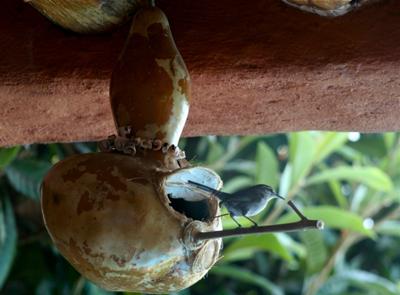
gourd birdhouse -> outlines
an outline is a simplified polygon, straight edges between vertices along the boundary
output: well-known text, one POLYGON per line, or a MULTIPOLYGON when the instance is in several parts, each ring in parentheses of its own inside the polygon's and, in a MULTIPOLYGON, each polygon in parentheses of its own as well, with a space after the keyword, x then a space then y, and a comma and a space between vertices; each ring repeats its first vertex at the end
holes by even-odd
POLYGON ((45 223, 52 239, 63 256, 84 276, 107 290, 155 293, 167 293, 187 288, 203 277, 217 260, 222 243, 221 238, 195 243, 191 238, 191 230, 202 231, 222 230, 221 220, 215 217, 220 213, 217 199, 193 191, 182 185, 190 179, 218 190, 223 185, 218 175, 205 167, 193 167, 185 160, 184 152, 177 147, 189 110, 190 96, 190 78, 182 58, 174 43, 167 19, 159 8, 149 7, 139 11, 134 18, 128 39, 112 75, 110 92, 111 106, 118 133, 101 142, 101 152, 73 156, 56 164, 44 179, 42 190, 42 206, 45 223))

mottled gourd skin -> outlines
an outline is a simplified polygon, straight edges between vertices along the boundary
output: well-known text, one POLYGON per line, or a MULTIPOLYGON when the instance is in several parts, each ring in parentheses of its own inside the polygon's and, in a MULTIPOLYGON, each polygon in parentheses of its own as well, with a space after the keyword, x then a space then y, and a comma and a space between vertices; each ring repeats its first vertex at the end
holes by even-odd
MULTIPOLYGON (((142 158, 110 153, 96 153, 73 156, 57 164, 44 179, 42 190, 42 207, 45 224, 52 239, 63 256, 84 276, 103 288, 108 290, 153 293, 164 293, 173 292, 189 287, 204 276, 218 258, 221 245, 221 239, 209 241, 197 249, 188 249, 184 243, 183 232, 190 220, 170 207, 162 186, 164 177, 174 172, 167 167, 161 167, 155 161, 142 158)), ((218 218, 208 222, 200 222, 204 231, 220 230, 222 226, 218 218)), ((217 200, 210 199, 210 213, 213 217, 219 213, 217 200)))
POLYGON ((281 0, 290 5, 305 11, 317 14, 322 16, 333 17, 340 16, 345 14, 355 9, 364 5, 364 4, 368 4, 373 2, 377 2, 380 0, 281 0))
POLYGON ((344 6, 350 4, 352 0, 288 0, 288 2, 291 2, 299 5, 312 6, 318 7, 318 8, 326 10, 334 10, 344 6))
POLYGON ((190 77, 183 60, 174 42, 167 19, 163 12, 157 8, 145 8, 137 13, 131 27, 128 39, 112 75, 110 90, 111 105, 117 127, 131 126, 137 137, 159 139, 164 142, 177 145, 189 112, 190 86, 190 77))
MULTIPOLYGON (((127 20, 141 7, 147 4, 149 0, 56 0, 25 0, 52 21, 66 29, 81 33, 91 33, 108 31, 127 20)), ((347 13, 355 8, 371 2, 376 2, 380 0, 360 0, 356 1, 346 0, 274 0, 281 1, 298 8, 306 11, 324 16, 339 16, 347 13)))
POLYGON ((125 21, 141 6, 142 0, 57 0, 28 0, 27 2, 52 21, 64 28, 80 33, 90 33, 108 31, 125 21))

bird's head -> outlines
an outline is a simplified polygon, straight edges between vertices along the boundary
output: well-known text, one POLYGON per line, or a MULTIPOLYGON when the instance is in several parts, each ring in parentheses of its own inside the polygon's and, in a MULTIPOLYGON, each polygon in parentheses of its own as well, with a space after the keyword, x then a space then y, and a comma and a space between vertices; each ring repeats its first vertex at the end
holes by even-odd
POLYGON ((257 186, 260 190, 264 191, 264 192, 268 197, 272 198, 277 197, 275 198, 285 199, 285 198, 281 196, 277 193, 274 190, 271 186, 263 184, 258 185, 257 186))

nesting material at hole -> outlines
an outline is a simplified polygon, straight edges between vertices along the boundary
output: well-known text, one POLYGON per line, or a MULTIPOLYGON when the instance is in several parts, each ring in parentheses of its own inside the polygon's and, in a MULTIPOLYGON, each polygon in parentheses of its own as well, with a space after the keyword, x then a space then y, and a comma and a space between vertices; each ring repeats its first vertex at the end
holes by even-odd
POLYGON ((201 201, 207 197, 203 193, 198 193, 202 191, 195 191, 188 183, 189 180, 197 182, 218 190, 222 187, 222 181, 218 175, 213 171, 209 169, 202 167, 194 167, 190 168, 181 169, 165 178, 164 188, 166 193, 170 198, 175 199, 184 199, 187 201, 201 201))
POLYGON ((167 176, 164 183, 164 191, 169 200, 169 206, 181 214, 190 219, 209 222, 213 220, 218 210, 218 201, 213 197, 209 195, 206 195, 200 191, 194 191, 187 182, 190 180, 199 182, 216 189, 220 189, 222 185, 222 182, 219 176, 212 170, 202 167, 191 167, 187 168, 181 169, 174 173, 167 176))

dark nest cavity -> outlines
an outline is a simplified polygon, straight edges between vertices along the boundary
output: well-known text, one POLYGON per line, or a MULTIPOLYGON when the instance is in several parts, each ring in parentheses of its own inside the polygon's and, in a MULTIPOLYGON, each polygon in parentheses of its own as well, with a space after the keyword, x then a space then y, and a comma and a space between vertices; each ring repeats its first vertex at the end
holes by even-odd
POLYGON ((176 211, 184 215, 188 218, 195 220, 203 221, 207 221, 211 220, 215 216, 211 216, 210 209, 209 200, 205 199, 197 201, 187 201, 181 198, 172 198, 170 193, 168 196, 170 203, 169 205, 176 211))

